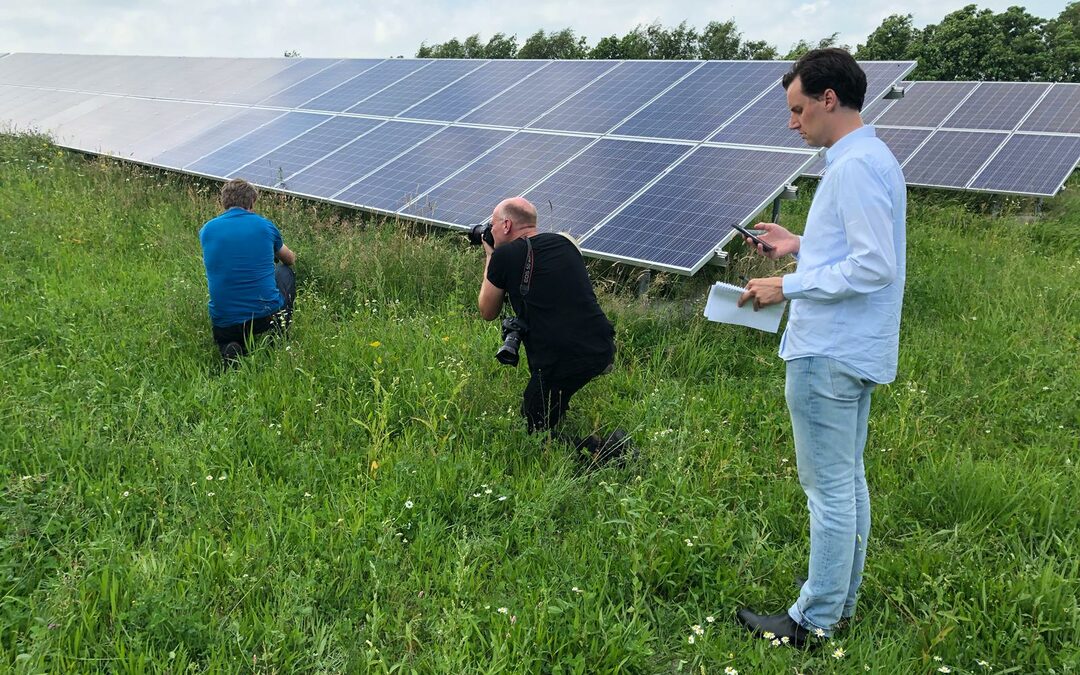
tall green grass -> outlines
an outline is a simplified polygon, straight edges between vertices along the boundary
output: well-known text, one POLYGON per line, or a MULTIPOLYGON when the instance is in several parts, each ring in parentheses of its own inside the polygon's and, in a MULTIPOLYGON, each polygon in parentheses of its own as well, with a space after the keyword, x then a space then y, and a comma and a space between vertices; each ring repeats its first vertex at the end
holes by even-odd
MULTIPOLYGON (((867 460, 875 522, 858 620, 828 648, 807 655, 750 639, 731 620, 742 603, 778 612, 791 601, 807 558, 807 515, 795 471, 776 336, 705 322, 700 316, 706 284, 717 278, 766 273, 769 265, 736 249, 731 271, 710 269, 694 280, 658 275, 644 298, 633 297, 639 270, 596 262, 592 273, 618 333, 617 369, 577 394, 568 424, 579 432, 628 428, 643 454, 636 466, 582 474, 565 444, 527 435, 516 412, 527 373, 497 364, 498 328, 476 316, 481 256, 458 234, 374 221, 330 207, 267 194, 258 204, 299 254, 300 296, 291 339, 259 350, 234 371, 222 372, 210 337, 197 228, 217 211, 215 184, 67 153, 39 138, 0 136, 0 669, 18 672, 694 672, 932 672, 1061 673, 1080 671, 1080 516, 1076 507, 1080 458, 1080 202, 1071 191, 1047 203, 1041 219, 1028 223, 1030 204, 916 191, 909 212, 909 271, 898 381, 875 392, 867 460)), ((783 222, 799 229, 809 204, 809 194, 785 207, 783 222)))

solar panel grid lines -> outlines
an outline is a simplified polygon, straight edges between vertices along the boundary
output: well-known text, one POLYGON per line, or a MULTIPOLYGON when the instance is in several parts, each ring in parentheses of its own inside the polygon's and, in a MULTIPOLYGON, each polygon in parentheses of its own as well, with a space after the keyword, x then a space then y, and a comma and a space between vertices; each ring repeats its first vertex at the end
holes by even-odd
POLYGON ((628 61, 587 86, 530 124, 528 128, 601 133, 606 133, 617 127, 702 66, 706 62, 680 61, 628 61))
POLYGON ((1080 83, 1055 83, 1019 126, 1019 130, 1027 132, 1062 133, 1080 134, 1080 83))
POLYGON ((709 137, 729 119, 762 96, 791 64, 761 61, 751 62, 709 61, 682 79, 649 104, 610 132, 615 135, 702 141, 709 137), (725 93, 702 100, 699 92, 704 90, 725 93))
POLYGON ((381 59, 353 59, 340 61, 280 91, 267 96, 259 101, 257 105, 294 109, 328 91, 362 74, 383 63, 381 59))
MULTIPOLYGON (((875 127, 876 136, 885 143, 901 165, 924 144, 933 132, 927 129, 895 127, 875 127)), ((826 163, 825 153, 821 153, 817 160, 803 171, 803 176, 816 177, 822 177, 826 163)))
POLYGON ((329 200, 353 184, 359 182, 385 165, 404 154, 446 127, 440 124, 420 123, 389 120, 385 122, 311 165, 286 178, 281 188, 297 193, 329 200))
POLYGON ((481 107, 510 88, 525 81, 554 62, 530 60, 500 60, 491 60, 485 65, 461 78, 450 86, 415 104, 397 116, 417 119, 450 122, 458 120, 481 107))
POLYGON ((184 167, 184 171, 215 177, 227 177, 235 170, 255 159, 275 149, 311 129, 329 120, 331 116, 310 112, 288 112, 275 119, 189 164, 184 167))
POLYGON ((343 61, 339 59, 293 59, 296 63, 260 81, 254 83, 237 92, 235 99, 253 105, 261 104, 265 100, 312 78, 343 61))
POLYGON ((333 196, 337 200, 367 208, 373 208, 396 213, 405 205, 466 165, 492 150, 511 136, 512 132, 504 130, 450 126, 445 128, 392 159, 333 196))
POLYGON ((236 108, 236 113, 220 121, 178 144, 150 158, 151 161, 167 168, 183 169, 187 165, 204 157, 228 143, 256 130, 262 126, 282 116, 282 112, 255 108, 251 109, 236 108))
POLYGON ((229 174, 229 178, 242 177, 256 184, 268 187, 276 186, 289 177, 327 156, 337 149, 379 126, 383 121, 367 118, 334 116, 229 174))
POLYGON ((949 82, 916 81, 906 90, 903 98, 897 101, 874 121, 876 125, 936 128, 968 98, 977 86, 979 82, 965 82, 961 81, 949 82))
POLYGON ((661 174, 668 167, 695 147, 689 144, 603 138, 583 150, 528 190, 523 195, 536 205, 542 216, 539 223, 541 231, 565 231, 580 239, 589 233, 608 217, 615 213, 661 174))
POLYGON ((968 188, 982 191, 1011 194, 1019 192, 1035 196, 1052 196, 1061 190, 1080 159, 1080 135, 1067 135, 1055 136, 1033 133, 1018 132, 1013 134, 969 182, 968 188), (1035 171, 1025 159, 1039 156, 1041 166, 1035 171))
POLYGON ((733 236, 732 223, 744 224, 762 210, 802 168, 812 158, 811 154, 769 149, 699 146, 674 164, 656 181, 646 188, 628 204, 582 239, 582 248, 600 257, 633 261, 686 274, 693 274, 713 256, 717 248, 733 236))
POLYGON ((938 129, 927 140, 902 166, 907 185, 961 189, 965 187, 988 156, 1004 143, 1009 134, 1004 132, 938 129))
POLYGON ((489 61, 474 59, 436 59, 431 64, 414 72, 348 109, 347 112, 385 116, 396 116, 404 110, 449 86, 466 75, 484 66, 489 61))
POLYGON ((971 93, 941 124, 941 128, 983 130, 1014 130, 1022 120, 1034 108, 1034 102, 1044 94, 1049 85, 1044 83, 1009 82, 981 82, 971 93))
POLYGON ((460 118, 458 122, 515 128, 524 128, 586 87, 622 64, 618 61, 565 60, 557 61, 534 74, 528 80, 510 87, 475 110, 460 118))
POLYGON ((469 226, 486 220, 497 203, 507 197, 521 195, 599 139, 593 137, 520 131, 420 195, 399 210, 404 214, 416 215, 452 226, 469 226))
POLYGON ((296 107, 300 109, 342 112, 415 72, 431 64, 433 60, 417 60, 387 59, 371 68, 367 69, 296 107))

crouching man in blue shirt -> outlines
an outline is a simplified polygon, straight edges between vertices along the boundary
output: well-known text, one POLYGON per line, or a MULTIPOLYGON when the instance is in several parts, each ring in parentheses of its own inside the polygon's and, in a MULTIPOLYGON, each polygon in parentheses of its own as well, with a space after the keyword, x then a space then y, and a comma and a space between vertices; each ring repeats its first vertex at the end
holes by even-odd
POLYGON ((225 212, 204 224, 199 233, 209 290, 209 310, 213 334, 226 366, 234 364, 239 357, 247 353, 254 336, 270 331, 282 332, 288 327, 296 294, 295 275, 292 267, 297 257, 283 242, 280 232, 271 221, 252 212, 258 194, 254 186, 242 179, 232 179, 222 186, 220 200, 225 212))
POLYGON ((781 341, 780 355, 786 362, 786 399, 792 423, 799 478, 807 498, 810 520, 810 555, 807 577, 796 602, 783 614, 760 615, 744 608, 737 613, 740 623, 759 635, 771 633, 785 644, 803 647, 811 636, 828 637, 837 624, 854 616, 870 528, 870 506, 863 460, 871 395, 875 385, 891 382, 896 376, 900 318, 905 279, 905 248, 906 188, 901 169, 890 150, 860 118, 866 87, 866 75, 846 50, 821 48, 803 56, 783 79, 791 114, 789 124, 809 145, 827 147, 825 172, 814 196, 802 237, 796 236, 777 224, 761 223, 762 239, 776 247, 768 252, 757 246, 758 252, 771 258, 797 255, 797 270, 781 277, 751 279, 738 303, 753 302, 754 309, 791 299, 790 317, 781 341))

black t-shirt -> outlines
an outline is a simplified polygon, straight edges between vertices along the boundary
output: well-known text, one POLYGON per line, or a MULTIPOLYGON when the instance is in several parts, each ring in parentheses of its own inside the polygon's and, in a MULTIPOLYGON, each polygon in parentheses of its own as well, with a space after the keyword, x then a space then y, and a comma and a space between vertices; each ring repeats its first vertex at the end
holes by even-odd
POLYGON ((487 278, 493 285, 508 292, 515 313, 530 327, 524 339, 530 369, 541 369, 568 373, 598 364, 602 366, 611 362, 614 356, 613 328, 598 303, 582 257, 576 246, 562 234, 542 233, 530 237, 534 258, 532 278, 527 296, 527 308, 522 302, 520 288, 527 251, 526 238, 520 238, 499 247, 494 251, 488 267, 487 278))

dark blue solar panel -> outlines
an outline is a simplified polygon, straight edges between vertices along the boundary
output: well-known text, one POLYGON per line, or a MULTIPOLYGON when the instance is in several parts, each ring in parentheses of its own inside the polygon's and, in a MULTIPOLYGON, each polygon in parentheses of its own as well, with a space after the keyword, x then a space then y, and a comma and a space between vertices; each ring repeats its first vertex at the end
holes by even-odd
POLYGON ((432 137, 417 147, 381 168, 376 172, 335 196, 338 201, 389 211, 396 211, 443 179, 460 169, 507 136, 510 132, 490 129, 450 127, 432 137))
POLYGON ((219 177, 227 176, 237 169, 280 145, 285 143, 315 126, 326 121, 328 117, 309 113, 298 113, 294 112, 285 114, 183 168, 188 171, 219 177))
POLYGON ((791 67, 788 63, 758 61, 754 62, 708 62, 643 110, 614 130, 614 134, 665 138, 703 140, 739 110, 764 91, 773 86, 779 87, 779 77, 791 67), (707 97, 701 92, 711 92, 707 97))
POLYGON ((982 165, 1001 144, 1008 134, 983 132, 938 130, 928 140, 908 161, 903 168, 906 181, 911 185, 963 188, 982 165))
POLYGON ((953 129, 961 128, 966 129, 1013 130, 1032 107, 1049 85, 1044 83, 1010 82, 983 82, 959 108, 943 122, 942 126, 953 129))
POLYGON ((905 96, 901 99, 896 100, 890 108, 876 120, 874 124, 883 125, 927 127, 937 127, 961 102, 974 88, 977 83, 969 82, 933 82, 924 81, 913 83, 905 92, 905 96))
POLYGON ((517 84, 533 73, 548 65, 548 62, 527 60, 495 60, 468 75, 427 99, 402 112, 400 117, 445 121, 454 121, 481 105, 507 88, 517 84))
POLYGON ((989 190, 1045 196, 1054 196, 1080 161, 1080 136, 1056 136, 1016 134, 1010 138, 1002 149, 976 178, 971 185, 972 189, 989 190))
POLYGON ((343 117, 335 117, 270 152, 229 175, 229 177, 241 177, 259 185, 273 186, 343 146, 379 125, 381 121, 365 118, 343 117))
POLYGON ((1080 134, 1080 84, 1068 83, 1057 83, 1038 105, 1032 113, 1019 128, 1024 131, 1035 131, 1080 134))
MULTIPOLYGON (((739 115, 710 140, 737 144, 799 148, 805 147, 805 143, 798 133, 788 128, 790 117, 785 90, 778 84, 769 89, 765 96, 739 115)), ((890 89, 914 64, 907 62, 868 62, 860 64, 867 76, 867 88, 864 103, 874 101, 890 89)))
POLYGON ((702 146, 619 213, 582 242, 583 249, 603 255, 662 265, 676 270, 693 273, 709 259, 720 242, 732 232, 732 224, 740 223, 765 205, 779 187, 796 175, 809 158, 806 154, 702 146))
MULTIPOLYGON (((875 127, 876 134, 889 148, 897 160, 901 164, 914 153, 919 146, 933 131, 923 129, 875 127)), ((823 154, 804 171, 802 175, 821 177, 825 168, 825 158, 823 154)))
POLYGON ((523 127, 617 64, 609 61, 580 61, 555 61, 526 80, 507 90, 497 97, 462 119, 462 122, 517 127, 523 127))
POLYGON ((507 197, 518 196, 591 142, 592 138, 523 132, 516 135, 476 162, 407 207, 407 213, 451 224, 469 225, 487 220, 496 204, 507 197))
POLYGON ((162 166, 180 168, 218 149, 250 131, 279 117, 282 113, 277 111, 254 109, 246 110, 238 109, 236 114, 172 148, 154 157, 153 162, 162 166))
POLYGON ((691 146, 671 144, 602 139, 523 196, 535 204, 540 215, 540 228, 545 231, 568 231, 576 237, 581 237, 662 172, 674 161, 690 150, 691 146))
POLYGON ((321 110, 340 112, 344 111, 377 92, 431 63, 431 60, 414 60, 390 59, 382 62, 334 88, 329 90, 313 99, 297 106, 304 109, 321 110))
POLYGON ((237 103, 254 104, 263 100, 267 97, 282 91, 312 76, 339 61, 335 59, 306 59, 289 59, 289 63, 280 71, 225 97, 224 100, 237 103))
POLYGON ((392 121, 383 124, 286 180, 281 187, 294 192, 326 198, 331 197, 377 168, 445 127, 437 125, 397 122, 392 121))
POLYGON ((699 64, 688 61, 645 61, 625 63, 589 86, 531 125, 532 128, 601 133, 606 132, 626 118, 651 99, 699 64))
POLYGON ((478 60, 445 60, 441 59, 349 109, 350 113, 390 116, 394 116, 468 73, 481 67, 485 62, 478 60))
POLYGON ((260 105, 294 108, 320 95, 350 79, 378 65, 382 61, 377 59, 358 59, 341 61, 277 93, 271 95, 260 101, 260 105))

